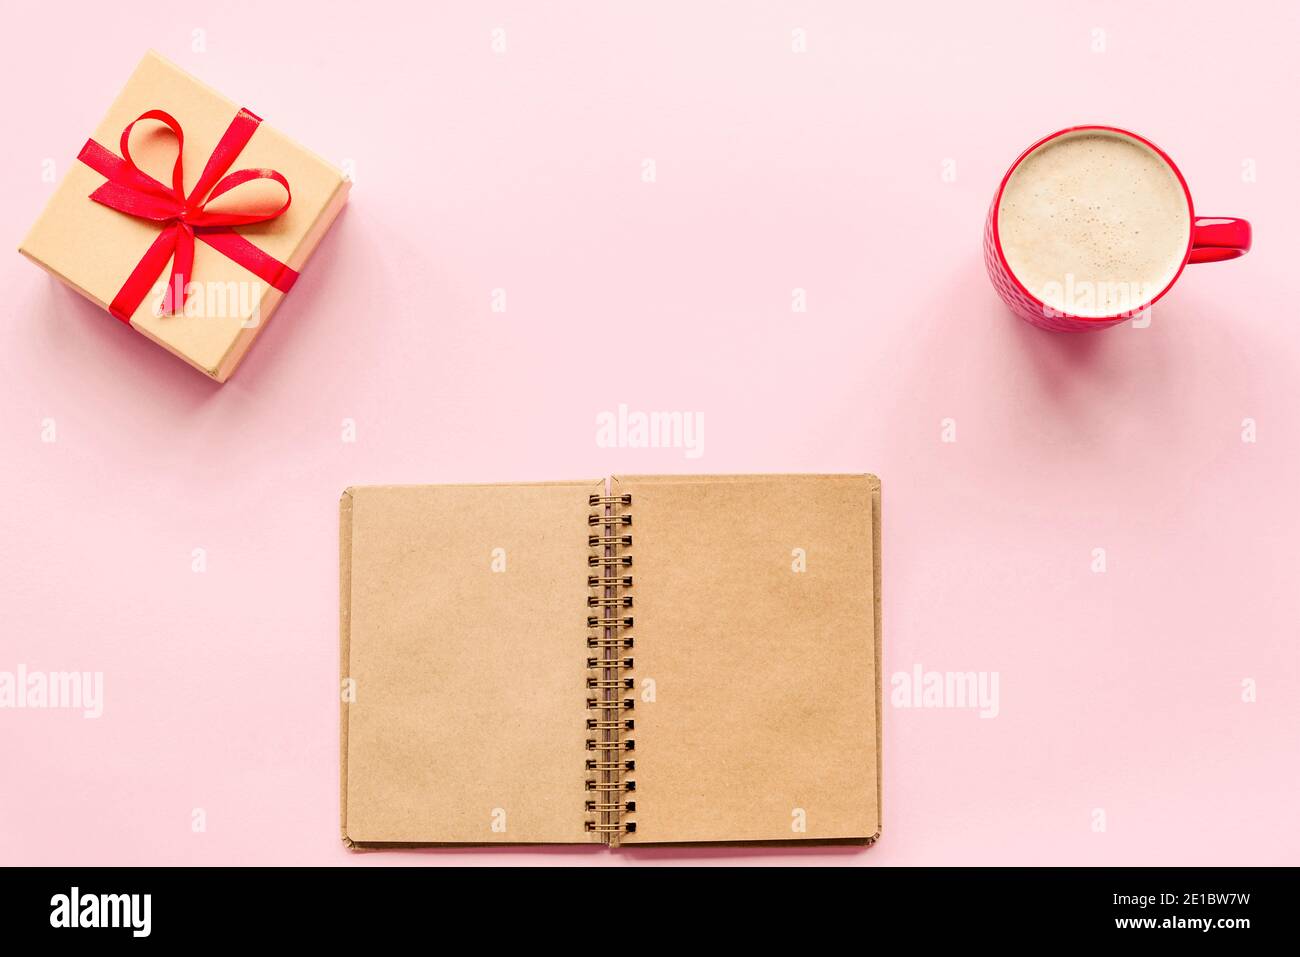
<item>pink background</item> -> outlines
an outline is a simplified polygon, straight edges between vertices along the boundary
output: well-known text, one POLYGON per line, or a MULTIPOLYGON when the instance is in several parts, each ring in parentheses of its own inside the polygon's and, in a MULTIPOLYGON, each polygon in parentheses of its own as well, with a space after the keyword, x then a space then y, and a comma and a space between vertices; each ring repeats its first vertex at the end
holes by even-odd
POLYGON ((152 46, 330 159, 356 164, 352 202, 233 381, 219 388, 13 255, 0 259, 0 451, 6 507, 0 517, 0 669, 104 671, 105 713, 96 721, 68 711, 0 710, 0 863, 573 863, 709 862, 1291 864, 1300 856, 1297 544, 1300 540, 1300 324, 1294 306, 1297 129, 1283 117, 1296 80, 1297 6, 1208 3, 956 4, 755 3, 415 4, 183 4, 171 0, 66 17, 51 4, 27 5, 0 45, 7 125, 0 190, 7 236, 15 247, 52 188, 39 174, 48 157, 61 175, 143 51, 152 46), (885 676, 913 669, 999 672, 1001 714, 885 708, 885 836, 872 850, 515 850, 348 854, 339 843, 337 815, 337 497, 346 484, 601 477, 612 472, 875 471, 884 480, 885 676), (1009 316, 987 284, 979 252, 984 213, 1000 176, 1021 148, 1051 130, 1083 121, 1116 124, 1146 134, 1179 161, 1201 213, 1251 218, 1258 248, 1241 262, 1190 267, 1150 324, 1077 337, 1041 332, 1009 316), (595 415, 618 406, 704 414, 705 453, 597 447, 595 415), (191 572, 192 549, 207 549, 208 572, 191 572), (791 312, 792 289, 806 289, 807 313, 791 312), (205 809, 207 832, 191 832, 191 809, 205 809), (791 52, 793 29, 806 30, 807 53, 791 52), (494 288, 507 290, 507 312, 490 310, 494 288), (1092 572, 1093 548, 1106 549, 1106 573, 1092 572), (343 419, 356 420, 356 443, 341 442, 343 419), (1242 702, 1243 679, 1257 682, 1257 702, 1242 702), (492 52, 493 28, 505 29, 506 53, 492 52), (594 371, 617 353, 617 374, 594 371))

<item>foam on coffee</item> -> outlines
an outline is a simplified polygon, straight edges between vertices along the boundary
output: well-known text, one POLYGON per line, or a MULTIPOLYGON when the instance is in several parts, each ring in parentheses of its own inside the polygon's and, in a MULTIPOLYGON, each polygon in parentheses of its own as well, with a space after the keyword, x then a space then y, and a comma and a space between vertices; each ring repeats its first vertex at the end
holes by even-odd
POLYGON ((1000 199, 997 233, 1011 271, 1029 291, 1057 312, 1077 316, 1105 316, 1134 311, 1162 291, 1177 274, 1187 248, 1191 226, 1186 195, 1174 171, 1158 154, 1139 142, 1119 134, 1091 131, 1058 136, 1026 157, 1012 173, 1000 199))

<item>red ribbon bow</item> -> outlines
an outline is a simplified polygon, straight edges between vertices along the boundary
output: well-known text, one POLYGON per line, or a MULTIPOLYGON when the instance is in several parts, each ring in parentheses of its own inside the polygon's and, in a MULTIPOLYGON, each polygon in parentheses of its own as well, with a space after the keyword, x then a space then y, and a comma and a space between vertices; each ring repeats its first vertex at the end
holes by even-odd
POLYGON ((288 209, 291 199, 288 180, 272 169, 245 169, 225 175, 261 122, 260 117, 242 108, 224 133, 189 196, 185 195, 183 174, 184 134, 179 122, 161 109, 145 112, 123 130, 120 140, 121 157, 90 139, 77 157, 108 180, 91 194, 90 199, 126 214, 163 224, 163 230, 138 263, 109 306, 110 314, 127 324, 171 258, 172 267, 162 306, 163 315, 175 313, 174 295, 179 293, 183 309, 194 258, 194 241, 197 237, 283 293, 291 289, 298 272, 258 248, 230 227, 272 220, 288 209), (177 153, 170 187, 142 172, 130 158, 129 139, 133 126, 143 120, 159 120, 171 129, 177 140, 177 153), (212 212, 207 205, 237 187, 253 180, 273 180, 285 189, 285 202, 274 212, 212 212))

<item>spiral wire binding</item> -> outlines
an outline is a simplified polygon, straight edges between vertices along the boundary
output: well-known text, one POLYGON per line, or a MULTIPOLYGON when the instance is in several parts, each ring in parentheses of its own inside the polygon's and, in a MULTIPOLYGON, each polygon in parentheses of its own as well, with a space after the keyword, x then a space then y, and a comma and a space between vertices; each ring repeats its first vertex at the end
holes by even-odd
POLYGON ((588 496, 590 505, 588 545, 592 550, 588 560, 587 668, 587 730, 594 734, 587 739, 585 830, 602 835, 610 845, 617 846, 622 835, 636 832, 636 823, 625 818, 636 811, 635 801, 628 797, 636 790, 636 781, 625 776, 635 770, 635 760, 627 755, 635 750, 635 740, 624 735, 634 729, 634 696, 621 694, 634 688, 632 647, 633 597, 628 593, 633 584, 631 553, 632 537, 626 530, 632 526, 631 495, 592 495, 588 496))

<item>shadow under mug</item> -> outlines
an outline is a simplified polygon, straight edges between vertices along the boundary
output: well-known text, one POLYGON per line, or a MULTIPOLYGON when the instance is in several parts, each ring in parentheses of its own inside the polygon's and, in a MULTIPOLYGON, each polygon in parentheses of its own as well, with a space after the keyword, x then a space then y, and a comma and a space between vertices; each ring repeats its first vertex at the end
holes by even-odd
POLYGON ((1180 170, 1169 156, 1152 143, 1132 132, 1114 127, 1088 125, 1064 129, 1043 138, 1024 151, 1004 174, 987 216, 984 233, 984 259, 989 276, 1000 297, 1017 316, 1039 327, 1055 331, 1091 331, 1110 327, 1141 313, 1162 297, 1177 281, 1188 263, 1218 262, 1241 257, 1252 247, 1251 225, 1243 219, 1224 217, 1196 217, 1190 192, 1180 170), (1064 135, 1090 131, 1114 134, 1136 141, 1155 153, 1174 173, 1185 195, 1191 228, 1182 263, 1164 288, 1144 302, 1121 313, 1095 317, 1070 315, 1050 306, 1028 290, 1012 272, 1002 248, 998 227, 998 215, 1002 197, 1011 176, 1024 160, 1048 143, 1064 135))

